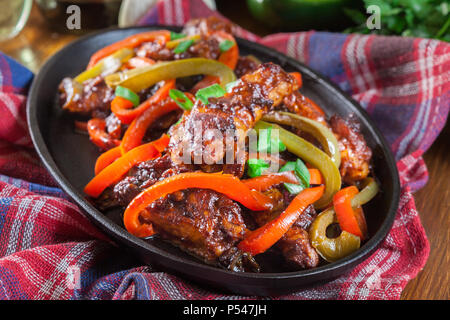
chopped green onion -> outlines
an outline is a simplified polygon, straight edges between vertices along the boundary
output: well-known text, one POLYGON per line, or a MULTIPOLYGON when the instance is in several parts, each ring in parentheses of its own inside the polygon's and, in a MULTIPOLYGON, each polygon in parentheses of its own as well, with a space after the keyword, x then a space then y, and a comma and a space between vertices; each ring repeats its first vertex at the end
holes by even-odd
POLYGON ((140 103, 140 99, 138 95, 129 89, 121 86, 117 86, 115 90, 115 95, 118 96, 119 96, 132 102, 135 107, 139 105, 140 103))
POLYGON ((306 187, 309 188, 310 186, 310 182, 309 184, 310 178, 310 174, 308 169, 304 163, 301 159, 297 159, 296 164, 296 169, 295 171, 296 173, 300 178, 306 187))
POLYGON ((175 40, 183 38, 187 37, 186 36, 186 34, 179 33, 173 32, 171 30, 170 35, 170 40, 175 40))
POLYGON ((226 91, 218 84, 213 84, 213 85, 203 88, 197 91, 196 96, 197 99, 201 100, 204 104, 208 104, 209 102, 209 98, 212 97, 221 97, 225 95, 226 91))
POLYGON ((291 194, 297 194, 301 192, 301 191, 305 189, 302 185, 290 183, 285 183, 283 184, 287 191, 291 194))
POLYGON ((229 50, 229 49, 235 45, 235 43, 233 41, 229 40, 226 40, 222 41, 219 45, 219 47, 221 52, 225 52, 229 50))
POLYGON ((281 168, 280 168, 279 172, 290 171, 294 171, 299 181, 303 188, 307 188, 310 187, 309 180, 310 182, 310 174, 307 167, 306 166, 301 159, 297 159, 297 161, 292 161, 288 162, 281 168))
POLYGON ((288 161, 290 162, 287 162, 284 166, 279 169, 279 172, 292 171, 294 171, 295 173, 296 167, 296 162, 292 161, 288 161))
POLYGON ((185 110, 191 110, 194 104, 193 103, 182 91, 176 89, 172 89, 170 90, 169 91, 169 97, 173 100, 174 100, 177 105, 181 108, 185 110))
POLYGON ((256 177, 261 176, 264 171, 270 167, 269 163, 262 159, 250 159, 247 161, 248 167, 247 173, 249 177, 256 177))
POLYGON ((179 54, 185 52, 194 42, 195 41, 191 39, 189 40, 181 41, 176 47, 174 50, 174 53, 179 54))
POLYGON ((275 139, 272 135, 272 127, 268 128, 265 135, 263 134, 259 135, 257 151, 260 152, 278 153, 286 150, 286 147, 283 142, 279 139, 275 139))

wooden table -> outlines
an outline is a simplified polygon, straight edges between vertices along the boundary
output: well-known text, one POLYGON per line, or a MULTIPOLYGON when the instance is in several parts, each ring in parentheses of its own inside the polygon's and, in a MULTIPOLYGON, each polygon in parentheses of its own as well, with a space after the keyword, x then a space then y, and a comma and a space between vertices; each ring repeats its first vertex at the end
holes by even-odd
MULTIPOLYGON (((450 149, 448 144, 450 131, 448 124, 437 140, 424 156, 430 175, 428 184, 415 194, 416 204, 423 224, 430 242, 431 250, 430 256, 426 265, 416 278, 409 282, 402 294, 402 299, 449 299, 448 286, 449 255, 448 250, 450 223, 449 215, 450 203, 449 185, 450 179, 450 149)), ((15 38, 6 42, 0 43, 0 50, 11 56, 36 73, 42 65, 50 56, 68 43, 78 38, 78 36, 58 34, 49 29, 38 10, 34 6, 29 20, 23 31, 15 38)), ((270 32, 251 18, 241 4, 237 8, 233 5, 228 7, 219 6, 225 15, 235 22, 259 34, 263 35, 270 32)), ((227 3, 236 3, 228 1, 227 3)))

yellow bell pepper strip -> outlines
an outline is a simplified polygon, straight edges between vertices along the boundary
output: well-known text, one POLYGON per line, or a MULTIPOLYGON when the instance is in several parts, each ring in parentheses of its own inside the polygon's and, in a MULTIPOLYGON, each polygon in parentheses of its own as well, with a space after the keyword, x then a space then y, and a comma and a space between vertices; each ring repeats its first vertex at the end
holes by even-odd
POLYGON ((303 190, 294 198, 285 211, 281 213, 278 217, 259 228, 251 232, 238 244, 238 248, 253 255, 256 255, 264 252, 276 243, 287 232, 308 206, 318 200, 322 195, 324 191, 324 186, 318 186, 320 187, 308 188, 303 190))
POLYGON ((171 193, 190 188, 196 188, 209 189, 221 193, 234 200, 240 203, 251 210, 258 211, 269 210, 273 205, 272 200, 268 197, 256 191, 252 190, 236 177, 229 174, 206 173, 200 172, 188 172, 172 176, 156 183, 143 191, 132 200, 124 212, 124 224, 127 231, 136 236, 143 237, 147 236, 148 227, 140 222, 139 218, 139 214, 149 206, 154 201, 171 193))
POLYGON ((133 50, 127 48, 123 48, 118 50, 102 60, 97 63, 93 66, 76 77, 77 78, 73 79, 79 83, 82 83, 87 80, 102 75, 110 74, 116 72, 122 65, 124 63, 130 59, 134 54, 133 50))
POLYGON ((131 150, 113 162, 108 166, 102 170, 84 187, 84 192, 88 195, 96 199, 109 186, 117 182, 134 166, 144 161, 150 160, 160 156, 160 154, 152 142, 145 144, 131 150))
POLYGON ((87 130, 91 141, 100 148, 104 150, 107 150, 114 147, 119 145, 120 141, 112 138, 110 134, 105 131, 106 127, 106 120, 98 118, 92 118, 87 123, 87 130))
POLYGON ((151 97, 142 103, 137 107, 133 109, 133 103, 128 100, 118 96, 115 97, 111 103, 111 110, 120 121, 125 124, 129 124, 153 105, 162 101, 168 96, 169 90, 175 87, 175 80, 167 80, 151 97))
MULTIPOLYGON (((335 261, 348 255, 358 249, 360 246, 361 238, 343 230, 338 238, 327 238, 326 231, 329 225, 338 222, 334 208, 330 208, 317 216, 310 228, 309 233, 312 245, 325 260, 331 262, 335 261)), ((375 197, 378 192, 379 187, 375 180, 369 177, 364 180, 363 183, 364 187, 351 201, 352 206, 357 214, 363 214, 361 207, 362 205, 367 203, 375 197)))
POLYGON ((307 132, 316 138, 323 148, 323 149, 331 158, 336 167, 339 168, 341 162, 341 158, 338 145, 338 142, 335 136, 329 128, 318 122, 289 112, 273 112, 264 116, 262 120, 283 125, 287 125, 301 130, 307 132))
POLYGON ((191 58, 165 62, 160 62, 153 65, 134 69, 109 75, 104 78, 106 82, 111 88, 120 85, 133 91, 138 92, 151 86, 162 80, 174 79, 184 77, 195 75, 211 75, 219 77, 221 86, 225 88, 226 84, 237 79, 232 69, 217 61, 203 58, 191 58))
POLYGON ((271 127, 279 130, 279 138, 286 146, 288 151, 309 163, 314 167, 320 170, 321 173, 324 180, 325 187, 325 191, 322 197, 314 204, 316 208, 325 208, 331 203, 333 195, 341 188, 341 177, 338 169, 329 156, 325 153, 307 141, 275 124, 271 124, 263 121, 258 121, 254 127, 257 131, 271 127))
POLYGON ((108 56, 121 49, 127 48, 131 49, 135 48, 145 42, 159 41, 165 43, 170 40, 170 31, 164 30, 160 30, 154 31, 145 32, 134 35, 105 47, 93 54, 89 62, 87 69, 91 68, 95 65, 102 59, 108 56))
POLYGON ((102 170, 108 166, 113 162, 119 158, 121 157, 122 153, 120 148, 119 146, 111 149, 101 154, 97 159, 95 165, 95 170, 94 168, 95 175, 99 174, 102 170))
POLYGON ((337 221, 335 213, 333 209, 328 209, 317 216, 310 227, 309 234, 312 246, 317 250, 318 254, 328 262, 334 262, 354 252, 360 248, 361 238, 343 230, 337 238, 329 238, 327 235, 327 228, 331 225, 338 222, 337 221))

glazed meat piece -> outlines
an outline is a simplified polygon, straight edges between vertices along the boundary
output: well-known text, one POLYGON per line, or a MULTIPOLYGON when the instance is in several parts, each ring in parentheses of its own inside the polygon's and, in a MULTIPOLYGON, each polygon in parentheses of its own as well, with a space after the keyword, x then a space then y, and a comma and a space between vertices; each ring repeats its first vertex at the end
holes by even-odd
POLYGON ((238 177, 242 177, 246 155, 240 151, 245 142, 247 132, 265 114, 280 104, 284 98, 299 88, 294 78, 285 72, 277 65, 270 63, 262 64, 256 71, 242 77, 231 92, 220 98, 210 98, 208 106, 198 100, 189 114, 184 117, 180 124, 171 134, 171 142, 168 148, 174 163, 185 163, 189 161, 195 164, 213 165, 218 171, 222 171, 215 164, 225 163, 233 165, 231 170, 226 165, 221 169, 225 172, 235 172, 238 177), (229 163, 226 158, 230 153, 236 163, 229 163), (234 135, 232 143, 227 138, 231 139, 230 132, 234 135), (239 163, 240 169, 235 168, 239 163))
POLYGON ((233 271, 257 271, 259 267, 250 255, 240 252, 236 248, 236 244, 243 239, 247 231, 242 215, 240 206, 225 196, 210 190, 188 189, 170 195, 151 204, 140 216, 141 220, 145 223, 151 223, 156 232, 163 238, 191 254, 200 258, 209 264, 222 266, 233 271))
POLYGON ((341 161, 340 172, 344 182, 351 184, 358 180, 366 178, 369 173, 369 162, 372 155, 372 150, 368 147, 364 138, 360 132, 359 126, 356 120, 351 116, 345 120, 336 115, 335 115, 330 118, 330 125, 333 132, 338 139, 339 149, 341 153, 341 161))
MULTIPOLYGON (((325 120, 325 116, 318 106, 313 102, 301 94, 298 90, 284 99, 280 109, 306 117, 319 122, 325 126, 330 128, 338 140, 339 148, 341 155, 341 162, 340 171, 345 183, 351 184, 355 181, 363 179, 369 174, 369 162, 372 155, 371 149, 368 147, 364 138, 361 134, 359 126, 356 120, 351 116, 345 120, 336 115, 331 117, 328 124, 325 120)), ((297 129, 297 134, 309 141, 315 144, 316 141, 308 134, 297 129)))
POLYGON ((109 196, 115 200, 109 202, 111 206, 116 205, 126 207, 137 194, 157 182, 173 175, 185 172, 193 171, 193 166, 177 165, 173 164, 169 155, 165 155, 161 157, 141 163, 130 170, 127 176, 113 186, 111 190, 104 192, 109 193, 109 196))
POLYGON ((109 88, 101 77, 97 77, 86 81, 82 85, 75 82, 68 78, 63 79, 59 87, 60 95, 60 105, 66 110, 75 113, 79 113, 85 115, 90 115, 95 118, 104 118, 109 114, 110 104, 114 97, 114 93, 113 89, 109 88))
POLYGON ((189 36, 198 34, 203 35, 209 35, 216 31, 224 31, 231 34, 233 33, 233 25, 225 20, 212 16, 207 18, 193 19, 186 23, 183 29, 182 33, 189 36))
POLYGON ((144 57, 152 59, 156 61, 167 61, 191 58, 195 57, 199 57, 216 60, 220 54, 219 41, 213 37, 204 36, 199 40, 192 45, 185 51, 181 53, 176 53, 171 49, 166 48, 165 44, 156 42, 151 42, 145 43, 136 50, 136 55, 140 57, 144 57))
POLYGON ((284 98, 282 107, 287 111, 319 122, 326 126, 328 126, 325 120, 325 116, 321 110, 309 99, 307 98, 298 91, 295 91, 290 95, 284 98))
POLYGON ((234 70, 237 77, 240 78, 245 75, 249 73, 253 72, 257 69, 260 64, 254 59, 251 58, 247 56, 242 57, 240 56, 237 63, 235 70, 234 70))
MULTIPOLYGON (((304 269, 316 267, 319 262, 319 257, 316 251, 311 245, 308 232, 307 231, 315 218, 316 214, 314 207, 310 204, 300 216, 294 224, 288 231, 276 244, 287 261, 296 267, 304 269)), ((277 204, 271 211, 261 212, 250 212, 253 218, 258 226, 262 226, 277 217, 288 205, 292 200, 293 196, 284 190, 280 190, 275 188, 268 192, 272 198, 277 200, 277 204)))

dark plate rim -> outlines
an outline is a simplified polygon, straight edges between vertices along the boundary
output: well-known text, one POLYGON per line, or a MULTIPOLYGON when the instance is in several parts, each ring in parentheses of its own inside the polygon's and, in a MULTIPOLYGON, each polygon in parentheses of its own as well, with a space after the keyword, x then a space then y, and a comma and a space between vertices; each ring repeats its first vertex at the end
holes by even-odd
POLYGON ((136 30, 136 33, 144 30, 165 29, 179 31, 181 27, 171 26, 154 25, 150 26, 105 29, 83 36, 67 45, 49 58, 34 78, 27 99, 27 119, 32 140, 36 150, 44 165, 60 186, 76 203, 87 214, 90 219, 106 233, 118 241, 138 249, 148 250, 153 254, 188 265, 191 267, 205 269, 244 279, 285 279, 314 276, 324 272, 337 271, 349 265, 353 266, 363 261, 384 240, 392 226, 399 203, 400 185, 397 167, 390 148, 382 133, 373 122, 367 112, 352 98, 345 93, 336 85, 302 63, 275 50, 251 41, 236 37, 237 41, 270 56, 275 56, 279 59, 284 60, 299 68, 301 72, 320 82, 335 94, 341 96, 353 105, 358 112, 358 118, 362 118, 369 124, 368 129, 380 140, 382 149, 387 156, 385 160, 392 175, 393 191, 393 197, 385 219, 376 233, 358 250, 352 254, 338 261, 311 269, 298 271, 277 273, 238 273, 205 264, 201 262, 189 261, 158 248, 132 235, 105 216, 85 199, 84 195, 73 188, 70 183, 59 170, 51 155, 38 126, 37 109, 33 102, 36 98, 38 84, 45 80, 43 76, 58 60, 63 53, 80 43, 104 33, 131 30, 136 30))

